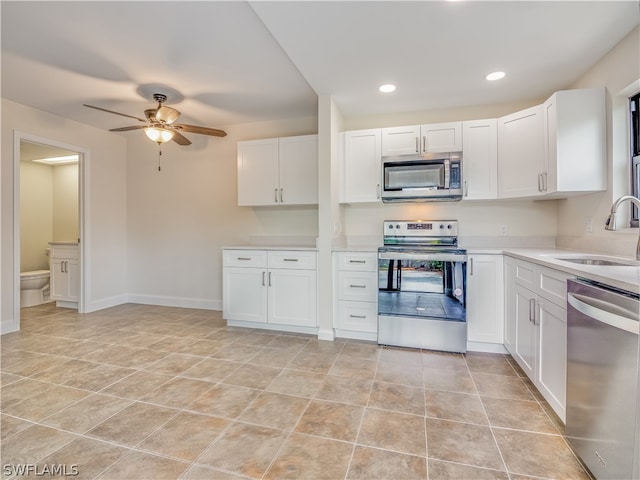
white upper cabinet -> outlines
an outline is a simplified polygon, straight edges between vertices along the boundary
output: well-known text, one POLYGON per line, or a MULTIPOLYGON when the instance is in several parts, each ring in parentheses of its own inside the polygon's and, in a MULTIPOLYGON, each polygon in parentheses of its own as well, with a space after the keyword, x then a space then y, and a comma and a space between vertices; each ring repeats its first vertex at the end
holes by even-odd
POLYGON ((550 195, 564 196, 572 194, 605 190, 607 181, 606 147, 605 93, 603 88, 558 91, 544 103, 544 128, 546 152, 546 169, 542 171, 544 193, 550 195))
POLYGON ((341 197, 343 203, 372 202, 380 202, 381 154, 381 129, 368 129, 370 130, 346 131, 344 137, 344 161, 343 168, 344 176, 343 191, 341 197))
POLYGON ((462 122, 449 122, 445 123, 421 125, 421 135, 422 153, 457 152, 463 150, 462 126, 462 122))
POLYGON ((500 198, 535 197, 562 198, 575 194, 597 191, 606 189, 606 129, 604 88, 594 88, 560 91, 555 93, 543 104, 498 119, 498 190, 500 198))
POLYGON ((276 205, 278 199, 276 190, 279 186, 278 160, 279 158, 277 138, 238 142, 238 157, 237 161, 238 181, 238 205, 244 206, 249 205, 276 205))
POLYGON ((294 205, 305 204, 318 204, 318 160, 317 135, 297 136, 238 142, 238 157, 237 161, 238 177, 238 206, 294 205))
POLYGON ((382 128, 382 156, 389 156, 462 151, 462 122, 449 122, 447 123, 431 124, 399 127, 382 128))
POLYGON ((475 200, 496 199, 498 194, 497 181, 498 170, 497 147, 497 119, 487 119, 485 120, 467 121, 463 122, 463 139, 464 143, 463 166, 463 200, 475 200))
POLYGON ((310 135, 279 138, 279 162, 280 194, 279 199, 281 204, 318 204, 318 146, 317 135, 310 135))
POLYGON ((540 175, 544 167, 544 131, 543 106, 539 105, 502 117, 498 119, 498 193, 500 198, 511 198, 537 196, 542 193, 541 187, 542 183, 540 175))

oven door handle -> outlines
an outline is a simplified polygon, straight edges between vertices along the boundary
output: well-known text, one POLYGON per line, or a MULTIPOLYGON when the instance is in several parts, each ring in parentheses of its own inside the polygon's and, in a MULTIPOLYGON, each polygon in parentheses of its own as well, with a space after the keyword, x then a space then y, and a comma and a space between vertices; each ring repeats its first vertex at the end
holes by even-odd
POLYGON ((467 256, 463 254, 457 253, 436 252, 432 253, 426 253, 422 252, 418 253, 410 252, 378 252, 378 259, 389 260, 406 260, 429 261, 458 262, 467 262, 467 256))

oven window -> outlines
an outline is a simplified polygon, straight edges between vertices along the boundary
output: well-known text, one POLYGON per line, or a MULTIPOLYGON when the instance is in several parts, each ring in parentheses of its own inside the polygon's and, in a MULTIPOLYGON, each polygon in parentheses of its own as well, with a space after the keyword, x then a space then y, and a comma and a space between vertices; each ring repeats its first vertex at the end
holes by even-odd
POLYGON ((443 188, 444 184, 445 169, 443 164, 401 164, 385 165, 384 172, 384 186, 385 190, 399 190, 413 188, 443 188))
POLYGON ((426 261, 414 260, 395 260, 379 259, 379 314, 384 315, 413 316, 461 321, 465 321, 465 290, 466 264, 461 262, 426 261))

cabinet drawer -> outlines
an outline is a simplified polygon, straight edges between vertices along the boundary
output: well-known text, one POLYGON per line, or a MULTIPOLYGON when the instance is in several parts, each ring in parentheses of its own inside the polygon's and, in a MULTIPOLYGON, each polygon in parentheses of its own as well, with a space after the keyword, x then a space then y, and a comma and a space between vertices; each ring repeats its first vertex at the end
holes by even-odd
POLYGON ((266 268, 267 264, 267 252, 262 250, 224 250, 223 255, 223 266, 244 267, 249 267, 266 268))
POLYGON ((303 269, 316 269, 316 252, 306 251, 268 251, 268 268, 303 269))
POLYGON ((515 268, 515 279, 517 283, 530 289, 534 290, 536 285, 535 278, 535 269, 534 264, 523 262, 517 261, 515 268))
POLYGON ((338 277, 338 298, 341 300, 349 300, 369 302, 377 302, 378 285, 377 284, 377 275, 367 272, 339 272, 338 277))
POLYGON ((371 252, 342 252, 338 254, 338 270, 347 271, 376 271, 378 262, 377 253, 371 252))
POLYGON ((538 285, 537 285, 539 294, 562 308, 566 309, 567 287, 567 278, 573 278, 572 276, 556 270, 540 267, 538 278, 538 285))
POLYGON ((52 245, 50 249, 50 255, 52 259, 79 259, 79 245, 52 245))
POLYGON ((338 329, 372 333, 377 333, 377 303, 359 302, 343 301, 339 301, 338 306, 338 316, 337 323, 338 329))

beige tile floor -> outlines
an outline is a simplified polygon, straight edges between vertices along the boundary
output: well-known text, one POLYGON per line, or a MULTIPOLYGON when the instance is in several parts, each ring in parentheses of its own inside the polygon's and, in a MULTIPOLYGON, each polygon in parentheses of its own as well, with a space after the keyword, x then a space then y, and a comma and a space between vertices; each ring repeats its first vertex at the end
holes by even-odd
POLYGON ((563 438, 561 424, 509 356, 471 353, 464 355, 379 347, 369 343, 349 341, 324 342, 310 336, 226 327, 219 312, 138 305, 125 305, 86 315, 48 305, 22 309, 22 331, 1 337, 1 452, 2 478, 9 478, 17 465, 56 466, 79 470, 75 478, 122 479, 478 479, 589 478, 563 438))

